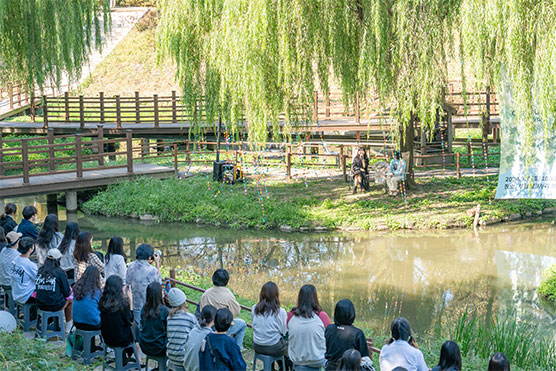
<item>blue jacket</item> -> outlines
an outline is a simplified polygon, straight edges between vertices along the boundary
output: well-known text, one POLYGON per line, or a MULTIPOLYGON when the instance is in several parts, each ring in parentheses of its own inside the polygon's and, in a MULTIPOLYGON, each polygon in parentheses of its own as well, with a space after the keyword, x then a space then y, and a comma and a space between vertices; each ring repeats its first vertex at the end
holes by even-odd
POLYGON ((246 371, 246 364, 243 358, 239 347, 233 338, 225 334, 221 334, 209 333, 206 338, 206 342, 204 345, 204 351, 202 346, 199 352, 199 362, 200 370, 215 370, 222 371, 226 370, 237 371, 246 371))
POLYGON ((98 303, 102 294, 100 290, 93 295, 89 294, 81 300, 74 300, 73 307, 72 311, 73 321, 77 323, 90 325, 92 326, 96 326, 100 325, 101 320, 100 315, 100 311, 98 308, 98 303))
POLYGON ((24 219, 23 218, 17 228, 17 232, 22 234, 22 238, 26 237, 30 237, 34 239, 37 239, 39 232, 38 230, 33 223, 28 220, 24 219))

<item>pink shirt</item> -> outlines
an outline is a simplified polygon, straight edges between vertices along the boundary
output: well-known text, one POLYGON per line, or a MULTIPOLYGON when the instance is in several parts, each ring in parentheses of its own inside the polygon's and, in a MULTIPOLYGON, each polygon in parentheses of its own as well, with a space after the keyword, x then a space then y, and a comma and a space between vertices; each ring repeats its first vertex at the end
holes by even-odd
MULTIPOLYGON (((321 312, 317 313, 318 316, 321 320, 322 321, 325 328, 332 323, 328 315, 323 311, 319 311, 321 312)), ((295 312, 293 310, 287 313, 287 323, 289 324, 290 319, 293 317, 295 312)))

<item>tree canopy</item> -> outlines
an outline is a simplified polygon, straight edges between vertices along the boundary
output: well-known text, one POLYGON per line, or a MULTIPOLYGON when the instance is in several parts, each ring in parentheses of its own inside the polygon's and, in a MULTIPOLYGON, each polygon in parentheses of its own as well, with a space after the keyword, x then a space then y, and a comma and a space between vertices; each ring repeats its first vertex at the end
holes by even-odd
POLYGON ((65 73, 70 80, 77 80, 91 48, 100 48, 103 34, 109 29, 110 23, 109 0, 1 0, 0 5, 0 77, 4 80, 22 83, 27 91, 33 91, 35 87, 43 87, 46 82, 58 86, 65 73))
POLYGON ((206 96, 208 121, 214 121, 219 113, 234 125, 244 112, 248 120, 251 140, 265 141, 268 121, 277 125, 281 113, 285 113, 286 124, 310 119, 306 107, 310 107, 315 86, 327 92, 333 79, 338 81, 347 102, 357 93, 364 97, 376 94, 384 107, 390 107, 400 125, 404 125, 415 115, 426 128, 434 124, 437 109, 441 108, 443 88, 447 85, 447 69, 450 58, 461 64, 463 82, 470 77, 482 87, 497 85, 502 69, 507 70, 513 84, 517 110, 527 127, 533 128, 533 101, 537 101, 545 118, 556 111, 556 13, 556 0, 221 0, 159 0, 161 15, 158 32, 159 57, 172 57, 178 64, 178 78, 184 90, 185 102, 193 112, 196 100, 206 96), (463 76, 465 70, 472 71, 471 76, 463 76))

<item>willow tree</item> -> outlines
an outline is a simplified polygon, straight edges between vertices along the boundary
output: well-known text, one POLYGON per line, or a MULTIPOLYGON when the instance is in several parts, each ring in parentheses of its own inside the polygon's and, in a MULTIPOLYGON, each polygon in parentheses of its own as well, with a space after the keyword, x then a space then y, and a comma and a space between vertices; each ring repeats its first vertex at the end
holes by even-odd
POLYGON ((43 87, 46 82, 59 86, 65 73, 70 81, 77 79, 92 47, 100 48, 103 34, 109 29, 110 21, 109 0, 1 0, 0 5, 0 75, 3 79, 21 83, 27 91, 32 92, 37 87, 43 87))

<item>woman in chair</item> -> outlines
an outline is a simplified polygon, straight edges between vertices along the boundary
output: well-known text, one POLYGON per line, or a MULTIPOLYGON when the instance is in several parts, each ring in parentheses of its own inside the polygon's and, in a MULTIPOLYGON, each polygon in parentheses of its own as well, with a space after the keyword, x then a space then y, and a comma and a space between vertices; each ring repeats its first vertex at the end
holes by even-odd
POLYGON ((365 150, 363 147, 359 147, 357 155, 354 157, 351 168, 351 175, 354 180, 354 186, 353 193, 356 193, 358 185, 360 186, 360 189, 369 190, 368 177, 368 170, 369 160, 365 150))

